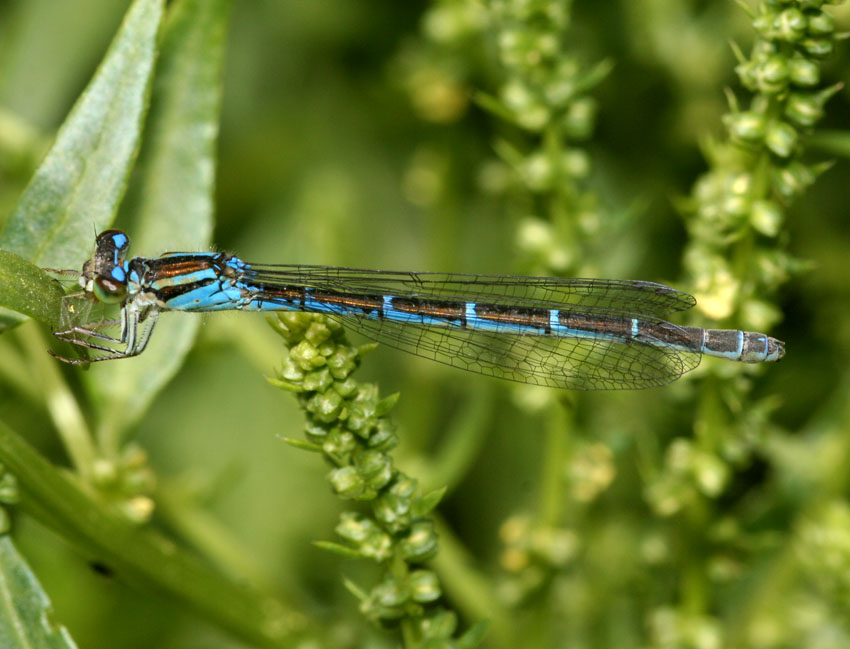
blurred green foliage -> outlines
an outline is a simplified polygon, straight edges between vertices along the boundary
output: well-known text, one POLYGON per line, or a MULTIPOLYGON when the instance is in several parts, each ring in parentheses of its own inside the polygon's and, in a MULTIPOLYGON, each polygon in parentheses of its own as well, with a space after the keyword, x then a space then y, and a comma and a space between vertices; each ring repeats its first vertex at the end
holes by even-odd
MULTIPOLYGON (((462 631, 491 617, 483 647, 842 648, 850 646, 850 287, 844 219, 848 93, 840 88, 820 109, 811 97, 846 76, 847 48, 831 35, 850 26, 848 7, 809 0, 747 3, 755 17, 733 2, 686 0, 551 1, 547 0, 440 0, 417 2, 234 2, 229 17, 215 186, 215 245, 258 261, 494 273, 550 273, 663 281, 697 294, 702 308, 692 323, 763 329, 787 342, 788 354, 780 365, 753 369, 711 360, 671 387, 639 393, 560 393, 504 384, 382 349, 367 356, 357 374, 401 396, 391 414, 399 441, 392 460, 427 493, 448 487, 435 521, 440 551, 427 563, 462 631)), ((369 590, 379 579, 374 566, 316 548, 359 509, 335 501, 317 457, 282 443, 280 438, 303 438, 304 417, 293 398, 267 385, 286 352, 260 315, 234 314, 201 318, 197 343, 183 360, 195 324, 157 332, 145 357, 87 371, 57 366, 43 351, 58 346, 32 321, 0 338, 0 418, 58 466, 72 465, 88 491, 123 515, 47 526, 7 504, 13 538, 76 643, 86 647, 238 647, 255 641, 211 606, 197 615, 161 593, 176 593, 130 562, 108 578, 89 569, 97 545, 54 529, 118 536, 130 521, 173 540, 256 597, 272 592, 293 626, 321 628, 320 647, 416 646, 415 639, 370 627, 343 581, 369 590)), ((130 4, 104 0, 8 0, 0 4, 0 215, 10 216, 68 112, 88 83, 130 4)), ((167 90, 206 87, 209 97, 190 93, 205 116, 216 107, 216 82, 189 77, 173 63, 194 52, 158 70, 139 163, 115 223, 133 236, 135 254, 155 255, 168 248, 209 249, 208 205, 179 199, 210 191, 201 173, 173 189, 155 181, 188 171, 168 167, 175 122, 167 90)), ((199 150, 186 155, 213 155, 209 131, 199 150)), ((207 592, 238 594, 212 579, 207 592)), ((278 608, 257 618, 285 619, 278 608)), ((23 487, 25 505, 39 502, 23 487)))

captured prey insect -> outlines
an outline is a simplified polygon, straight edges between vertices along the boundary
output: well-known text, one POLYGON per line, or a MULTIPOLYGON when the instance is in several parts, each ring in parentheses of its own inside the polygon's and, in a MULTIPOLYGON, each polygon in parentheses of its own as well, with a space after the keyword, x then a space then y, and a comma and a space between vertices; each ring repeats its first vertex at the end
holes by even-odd
POLYGON ((579 390, 638 389, 668 384, 697 366, 703 354, 749 363, 778 361, 784 354, 784 342, 760 333, 681 326, 663 320, 667 314, 692 308, 696 302, 691 295, 663 285, 641 281, 378 271, 322 266, 253 264, 224 253, 168 253, 156 258, 137 257, 126 260, 130 237, 118 230, 107 230, 97 236, 94 256, 84 264, 79 281, 85 292, 70 297, 120 305, 120 319, 81 323, 54 333, 58 338, 91 351, 91 358, 71 359, 52 354, 62 361, 78 364, 125 358, 140 354, 147 345, 161 311, 302 311, 326 314, 367 337, 384 344, 472 372, 525 383, 579 390), (102 332, 110 325, 120 325, 120 334, 110 336, 102 332))

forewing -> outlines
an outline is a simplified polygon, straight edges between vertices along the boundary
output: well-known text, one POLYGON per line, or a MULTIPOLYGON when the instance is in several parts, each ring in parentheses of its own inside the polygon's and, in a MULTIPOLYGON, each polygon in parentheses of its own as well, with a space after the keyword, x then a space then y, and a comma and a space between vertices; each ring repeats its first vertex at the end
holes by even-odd
POLYGON ((246 281, 290 286, 306 287, 343 292, 484 303, 499 306, 554 308, 575 307, 655 317, 691 308, 695 303, 693 296, 666 286, 650 282, 622 280, 510 276, 380 271, 320 266, 274 266, 249 264, 245 274, 246 281))

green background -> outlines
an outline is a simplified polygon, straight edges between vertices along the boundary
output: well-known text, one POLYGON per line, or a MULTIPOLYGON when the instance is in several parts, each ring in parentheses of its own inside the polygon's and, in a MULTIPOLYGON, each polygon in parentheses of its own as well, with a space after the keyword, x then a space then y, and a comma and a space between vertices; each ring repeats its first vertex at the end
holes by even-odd
MULTIPOLYGON (((846 224, 846 136, 824 137, 810 155, 838 161, 790 208, 779 242, 805 264, 778 292, 782 321, 769 333, 787 342, 787 357, 778 365, 759 369, 722 424, 698 397, 704 382, 724 380, 720 363, 669 388, 636 393, 557 393, 504 384, 381 348, 370 356, 359 376, 402 398, 393 413, 401 443, 395 462, 427 485, 446 483, 433 469, 448 439, 469 439, 440 510, 505 605, 510 624, 529 631, 526 647, 845 647, 850 639, 850 484, 850 363, 850 229, 846 224), (555 489, 563 561, 524 546, 528 563, 513 571, 504 522, 533 518, 555 489), (706 451, 705 464, 677 474, 676 443, 719 429, 749 450, 706 451), (553 434, 565 447, 559 485, 541 483, 553 434)), ((474 90, 496 95, 502 82, 496 29, 445 43, 434 37, 435 8, 452 2, 235 2, 229 27, 216 185, 214 247, 256 261, 507 274, 546 272, 545 261, 523 246, 521 234, 538 205, 502 183, 496 144, 504 139, 527 151, 536 141, 469 100, 474 90)), ((285 445, 279 437, 299 437, 304 420, 294 401, 266 383, 283 351, 259 314, 204 315, 196 343, 180 369, 126 434, 147 451, 161 491, 198 497, 220 527, 202 533, 236 550, 234 565, 298 602, 335 630, 338 646, 395 646, 396 637, 368 628, 340 575, 369 584, 374 567, 321 551, 311 541, 332 538, 340 504, 329 490, 320 459, 285 445)), ((563 48, 587 68, 606 58, 615 66, 592 92, 599 109, 594 136, 581 144, 592 166, 580 185, 596 197, 601 234, 571 256, 570 274, 661 281, 691 292, 681 260, 689 236, 677 206, 706 166, 699 147, 708 136, 723 137, 724 87, 741 91, 729 38, 748 51, 753 35, 747 15, 732 2, 624 0, 616 2, 576 2, 563 48)), ((9 215, 59 125, 93 74, 127 7, 113 0, 0 1, 0 214, 9 215)), ((160 597, 96 574, 64 540, 26 516, 14 517, 14 537, 54 604, 55 615, 82 647, 234 647, 240 644, 160 597)), ((0 416, 58 464, 66 463, 36 382, 23 373, 2 372, 0 416)), ((843 90, 828 103, 824 128, 846 129, 849 95, 843 90)), ((822 74, 830 83, 847 79, 848 51, 841 43, 822 74)), ((83 404, 89 403, 78 369, 61 370, 83 404)), ((123 207, 116 224, 134 236, 132 219, 123 207)), ((850 26, 847 8, 832 10, 840 29, 850 26)), ((101 403, 83 410, 94 419, 110 409, 101 403)), ((3 335, 0 345, 19 347, 18 333, 3 335)), ((155 256, 164 250, 133 248, 133 254, 155 256)), ((208 249, 202 235, 186 247, 208 249)), ((699 313, 692 323, 712 324, 699 313)))

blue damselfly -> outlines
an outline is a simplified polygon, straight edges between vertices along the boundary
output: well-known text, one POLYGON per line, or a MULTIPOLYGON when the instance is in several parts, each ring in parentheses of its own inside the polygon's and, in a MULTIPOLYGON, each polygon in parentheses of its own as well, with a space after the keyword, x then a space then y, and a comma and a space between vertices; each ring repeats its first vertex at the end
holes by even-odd
MULTIPOLYGON (((58 338, 90 351, 90 358, 68 358, 52 354, 62 361, 78 364, 126 358, 140 354, 147 345, 161 311, 304 311, 326 314, 367 337, 392 347, 477 373, 536 385, 587 390, 647 388, 667 384, 699 365, 702 354, 750 363, 778 361, 784 354, 784 343, 760 333, 681 326, 663 320, 666 315, 693 307, 697 301, 691 295, 663 285, 644 281, 377 271, 325 266, 251 264, 224 253, 167 253, 157 258, 136 257, 126 260, 130 237, 118 230, 107 230, 97 236, 94 256, 84 264, 79 280, 84 292, 67 297, 120 305, 120 319, 77 323, 54 333, 58 338), (108 326, 120 326, 120 334, 108 336, 108 326)), ((71 301, 65 311, 78 312, 71 301)))

